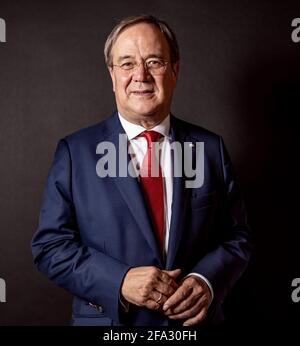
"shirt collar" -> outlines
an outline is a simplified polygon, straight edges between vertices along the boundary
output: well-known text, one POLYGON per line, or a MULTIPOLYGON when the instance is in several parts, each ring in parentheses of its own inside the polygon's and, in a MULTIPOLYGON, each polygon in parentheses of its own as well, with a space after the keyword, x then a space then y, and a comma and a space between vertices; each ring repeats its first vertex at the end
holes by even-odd
MULTIPOLYGON (((130 141, 132 139, 139 135, 146 130, 143 126, 132 123, 127 120, 119 113, 118 114, 121 124, 125 131, 130 141)), ((165 119, 153 128, 151 130, 155 131, 161 134, 166 137, 169 137, 170 127, 170 115, 168 115, 165 119)))

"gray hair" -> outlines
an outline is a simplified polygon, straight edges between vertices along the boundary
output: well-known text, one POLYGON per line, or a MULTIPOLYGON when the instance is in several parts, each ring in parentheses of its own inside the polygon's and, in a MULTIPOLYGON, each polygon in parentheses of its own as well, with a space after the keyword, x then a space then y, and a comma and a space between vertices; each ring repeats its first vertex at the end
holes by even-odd
POLYGON ((176 36, 172 30, 167 23, 151 15, 139 15, 137 16, 132 16, 125 18, 118 23, 113 29, 109 35, 107 39, 104 47, 104 51, 105 61, 108 67, 112 66, 112 60, 111 51, 114 44, 122 31, 130 26, 140 23, 147 23, 151 24, 155 26, 162 32, 166 39, 168 43, 170 52, 171 63, 178 62, 180 57, 179 52, 179 48, 176 36))

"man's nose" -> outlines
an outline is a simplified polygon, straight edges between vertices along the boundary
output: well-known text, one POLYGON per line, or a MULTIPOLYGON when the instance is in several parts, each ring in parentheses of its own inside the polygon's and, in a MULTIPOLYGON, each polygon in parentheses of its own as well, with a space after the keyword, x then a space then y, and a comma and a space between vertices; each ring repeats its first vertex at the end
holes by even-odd
POLYGON ((150 81, 148 80, 152 77, 151 76, 149 72, 145 66, 145 65, 142 61, 135 69, 133 75, 133 80, 137 82, 141 82, 150 81))

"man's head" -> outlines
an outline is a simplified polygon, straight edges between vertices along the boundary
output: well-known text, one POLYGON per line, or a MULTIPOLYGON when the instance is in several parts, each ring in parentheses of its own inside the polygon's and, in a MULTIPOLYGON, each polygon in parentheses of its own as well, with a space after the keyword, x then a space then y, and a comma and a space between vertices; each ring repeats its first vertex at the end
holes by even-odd
POLYGON ((109 69, 112 80, 118 110, 129 121, 145 125, 150 128, 164 119, 170 111, 171 102, 173 93, 177 80, 179 64, 179 51, 177 41, 174 34, 166 23, 151 16, 138 16, 124 19, 113 29, 106 42, 104 52, 107 65, 109 69))

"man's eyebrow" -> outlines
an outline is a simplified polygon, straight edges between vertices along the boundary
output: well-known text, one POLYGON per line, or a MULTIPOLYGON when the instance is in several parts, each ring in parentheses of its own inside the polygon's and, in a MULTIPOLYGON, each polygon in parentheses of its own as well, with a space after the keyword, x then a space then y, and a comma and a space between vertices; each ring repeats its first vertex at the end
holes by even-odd
POLYGON ((129 55, 126 55, 118 57, 117 62, 120 62, 125 59, 133 58, 133 56, 129 55))
POLYGON ((154 58, 158 58, 163 60, 165 58, 160 54, 150 54, 144 59, 154 58))
MULTIPOLYGON (((150 54, 146 56, 145 59, 154 58, 158 58, 164 60, 164 57, 160 54, 150 54)), ((119 64, 122 60, 129 59, 134 59, 134 57, 130 55, 124 55, 119 57, 118 57, 117 61, 119 64)))

